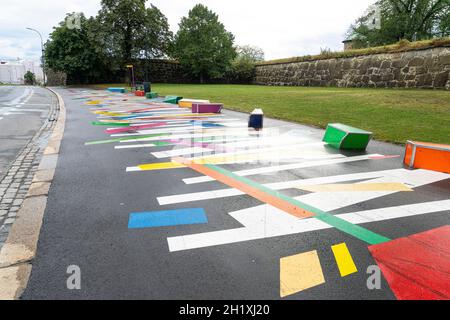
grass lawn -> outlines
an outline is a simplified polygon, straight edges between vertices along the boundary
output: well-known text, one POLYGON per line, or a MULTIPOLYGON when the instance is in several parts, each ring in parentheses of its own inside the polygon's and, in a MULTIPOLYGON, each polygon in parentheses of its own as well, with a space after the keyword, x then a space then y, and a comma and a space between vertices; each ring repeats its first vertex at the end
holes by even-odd
POLYGON ((189 98, 208 99, 212 102, 223 102, 226 108, 239 111, 250 112, 256 107, 262 108, 266 116, 325 128, 328 123, 339 122, 374 132, 375 139, 404 144, 408 140, 412 140, 450 144, 450 91, 438 90, 386 89, 336 88, 255 86, 251 85, 195 85, 173 84, 153 84, 151 89, 162 95, 177 95, 189 98))

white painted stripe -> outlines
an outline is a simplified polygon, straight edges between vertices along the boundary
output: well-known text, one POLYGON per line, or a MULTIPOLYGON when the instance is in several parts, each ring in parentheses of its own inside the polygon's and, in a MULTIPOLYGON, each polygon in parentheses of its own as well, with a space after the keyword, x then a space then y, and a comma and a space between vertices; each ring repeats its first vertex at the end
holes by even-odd
MULTIPOLYGON (((228 244, 282 236, 310 232, 332 228, 331 226, 323 222, 313 218, 307 219, 297 219, 292 216, 269 211, 261 211, 261 208, 257 208, 245 211, 247 216, 254 216, 257 224, 235 229, 219 231, 167 238, 170 253, 171 252, 180 251, 228 244)), ((402 218, 439 212, 450 210, 450 200, 445 200, 408 205, 363 211, 336 215, 338 217, 351 223, 358 224, 402 218)))
POLYGON ((140 171, 142 170, 138 167, 127 167, 126 170, 126 172, 133 172, 140 171))
POLYGON ((210 153, 214 151, 213 149, 204 148, 200 147, 194 147, 196 146, 192 147, 179 149, 176 149, 168 151, 153 152, 152 155, 159 159, 163 158, 181 156, 181 155, 192 154, 206 153, 210 153))
POLYGON ((251 141, 245 141, 234 143, 225 143, 216 146, 218 147, 230 149, 244 147, 251 146, 255 148, 259 148, 266 145, 271 145, 284 146, 298 143, 314 142, 310 139, 303 139, 293 138, 292 136, 284 135, 280 135, 282 136, 276 135, 278 136, 262 137, 263 138, 258 137, 251 141))
POLYGON ((229 123, 224 123, 223 126, 228 127, 240 127, 245 128, 243 127, 248 127, 248 124, 245 122, 227 122, 229 123))
MULTIPOLYGON (((186 127, 187 127, 187 125, 183 123, 184 124, 176 124, 164 125, 155 127, 155 129, 168 128, 186 127)), ((140 126, 140 124, 134 124, 129 126, 130 130, 136 130, 132 127, 135 126, 140 126)), ((106 130, 113 130, 118 128, 116 127, 111 127, 106 130)), ((111 136, 113 136, 112 134, 111 136)))
MULTIPOLYGON (((358 161, 368 160, 372 157, 381 155, 377 154, 373 154, 361 156, 356 156, 348 158, 340 154, 336 154, 336 159, 325 160, 311 161, 275 166, 264 167, 246 170, 236 171, 232 173, 241 176, 250 176, 254 175, 271 173, 290 170, 298 169, 315 167, 320 166, 333 165, 358 161)), ((183 179, 183 182, 187 184, 193 184, 206 182, 216 180, 208 176, 202 176, 198 177, 183 179)))
MULTIPOLYGON (((213 143, 225 141, 246 141, 248 140, 253 141, 252 138, 235 138, 232 136, 228 136, 230 137, 217 137, 217 139, 211 140, 200 140, 195 142, 191 142, 193 143, 189 145, 187 140, 186 143, 180 143, 179 145, 194 147, 197 143, 213 143)), ((138 148, 157 147, 161 147, 154 144, 135 144, 133 145, 119 146, 115 146, 115 149, 138 148)), ((174 143, 175 146, 178 143, 174 143)))
MULTIPOLYGON (((199 125, 195 125, 189 124, 191 125, 185 125, 178 128, 172 128, 168 129, 162 128, 153 128, 147 129, 137 130, 136 129, 137 133, 123 133, 110 135, 113 137, 117 137, 136 136, 146 135, 156 133, 169 133, 176 132, 180 131, 180 132, 184 131, 188 132, 189 131, 206 131, 213 132, 211 131, 222 132, 242 132, 242 129, 238 129, 218 127, 204 127, 199 125)), ((249 130, 244 130, 247 131, 249 130)))
MULTIPOLYGON (((250 148, 243 150, 224 153, 219 153, 215 154, 210 152, 214 152, 217 150, 223 151, 224 147, 230 147, 234 145, 233 143, 227 144, 222 144, 215 146, 214 145, 209 148, 198 149, 197 152, 191 152, 192 148, 188 148, 182 149, 176 152, 176 156, 188 155, 192 155, 196 153, 208 153, 207 155, 197 156, 190 159, 202 159, 206 156, 207 157, 211 156, 218 157, 226 156, 226 157, 230 156, 234 156, 252 153, 256 153, 284 149, 279 145, 269 148, 260 148, 260 144, 259 146, 256 139, 253 143, 254 148, 250 148)), ((175 155, 168 155, 164 152, 155 152, 151 154, 158 158, 162 158, 171 157, 175 155)), ((306 146, 310 144, 305 144, 303 145, 298 145, 288 146, 292 148, 300 146, 306 146)), ((288 148, 286 146, 283 148, 288 148)))
POLYGON ((11 115, 24 115, 24 113, 16 112, 7 112, 3 114, 6 116, 11 115))
MULTIPOLYGON (((188 125, 186 126, 175 126, 170 129, 158 127, 145 129, 146 134, 168 133, 172 133, 175 132, 179 133, 186 132, 198 131, 202 130, 205 131, 209 131, 212 129, 216 129, 217 131, 217 128, 208 128, 197 125, 188 125)), ((135 136, 139 136, 144 135, 142 130, 137 130, 138 133, 129 133, 111 134, 111 137, 120 137, 135 136)))
POLYGON ((18 108, 20 109, 16 109, 20 112, 45 112, 48 110, 42 109, 28 109, 18 108))
MULTIPOLYGON (((266 184, 265 186, 274 190, 281 190, 295 188, 300 185, 304 186, 311 185, 329 184, 367 179, 375 179, 381 177, 386 178, 382 182, 402 182, 414 187, 425 181, 428 183, 439 181, 450 177, 450 175, 426 170, 416 170, 412 171, 404 169, 393 169, 395 170, 376 171, 350 174, 316 178, 295 180, 289 181, 266 184)), ((241 191, 231 188, 217 190, 158 197, 157 199, 160 205, 164 205, 190 202, 198 200, 206 200, 222 198, 233 196, 244 195, 241 191)), ((319 202, 322 201, 328 203, 330 193, 327 193, 327 197, 321 198, 319 202)), ((357 197, 362 198, 362 193, 358 193, 357 197)), ((355 196, 355 193, 349 193, 349 196, 355 196)), ((343 193, 339 193, 341 198, 343 193)))
POLYGON ((118 149, 125 149, 138 148, 155 147, 155 144, 149 143, 151 144, 145 144, 129 145, 122 145, 116 146, 113 148, 118 149))
MULTIPOLYGON (((192 121, 200 121, 195 119, 194 120, 190 119, 182 120, 166 120, 162 119, 150 120, 138 120, 128 119, 130 120, 126 120, 131 124, 133 124, 140 125, 138 124, 156 123, 160 122, 177 123, 188 123, 192 121)), ((203 122, 214 123, 220 123, 229 121, 233 120, 237 120, 235 119, 227 119, 223 118, 225 119, 215 119, 213 120, 203 119, 202 118, 203 122)))
POLYGON ((190 134, 173 134, 175 135, 168 134, 164 136, 139 139, 140 138, 135 139, 120 141, 120 143, 126 143, 142 141, 153 141, 164 140, 171 139, 169 140, 180 139, 202 138, 209 137, 232 136, 247 136, 256 134, 257 133, 241 132, 240 133, 234 132, 225 132, 221 133, 204 133, 198 134, 200 133, 190 134))
MULTIPOLYGON (((263 155, 269 152, 272 153, 270 157, 282 159, 287 159, 293 157, 293 158, 302 156, 308 154, 305 150, 300 150, 296 148, 314 147, 318 147, 326 144, 323 142, 315 142, 313 143, 297 144, 286 146, 276 146, 264 148, 246 149, 246 150, 231 152, 219 153, 212 155, 215 157, 230 157, 248 154, 259 154, 263 155), (273 153, 278 150, 280 153, 281 154, 273 153), (282 152, 287 152, 285 153, 281 153, 282 152)), ((200 160, 206 158, 202 156, 189 158, 192 160, 200 160)), ((314 152, 318 154, 322 154, 323 153, 318 152, 314 152)), ((312 150, 307 150, 308 152, 312 150)), ((329 154, 324 152, 324 154, 329 154)))

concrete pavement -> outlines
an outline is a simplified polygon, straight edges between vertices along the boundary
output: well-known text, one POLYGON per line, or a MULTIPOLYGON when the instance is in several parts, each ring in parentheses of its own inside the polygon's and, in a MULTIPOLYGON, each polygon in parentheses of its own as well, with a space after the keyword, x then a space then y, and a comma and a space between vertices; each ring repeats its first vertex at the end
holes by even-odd
MULTIPOLYGON (((140 137, 130 132, 107 134, 103 131, 113 126, 91 126, 92 121, 107 121, 118 116, 114 112, 159 106, 145 104, 145 99, 89 91, 58 90, 65 100, 67 108, 67 122, 55 176, 51 185, 36 256, 24 299, 337 299, 396 299, 384 277, 379 289, 369 290, 367 269, 376 264, 365 243, 346 232, 317 222, 315 218, 298 220, 286 213, 210 177, 206 177, 187 167, 161 170, 155 164, 170 166, 170 159, 179 155, 213 163, 291 198, 296 199, 391 239, 396 239, 449 224, 450 202, 450 175, 420 170, 410 171, 402 167, 402 147, 372 140, 367 152, 340 152, 320 144, 323 130, 275 120, 266 119, 266 127, 262 133, 249 132, 245 127, 246 115, 228 111, 221 117, 211 116, 199 135, 194 135, 189 126, 174 122, 137 132, 147 140, 132 140, 140 137), (210 140, 213 126, 227 124, 226 130, 232 136, 225 145, 210 140), (350 183, 353 190, 337 191, 309 191, 307 187, 350 183), (74 265, 80 272, 80 289, 69 289, 68 284, 74 265), (273 161, 253 163, 242 162, 242 157, 254 161, 248 148, 258 147, 257 155, 273 161), (342 245, 348 255, 340 260, 332 246, 342 245), (349 275, 342 276, 342 265, 350 265, 351 260, 356 268, 349 275), (186 210, 174 220, 169 215, 181 209, 186 210), (371 190, 359 191, 361 182, 370 185, 371 190), (98 108, 99 114, 93 115, 90 108, 98 108), (214 160, 208 156, 212 144, 214 160), (139 221, 133 221, 133 212, 139 221)), ((168 114, 183 114, 185 110, 169 110, 170 106, 164 105, 167 110, 152 111, 166 120, 168 114)), ((216 134, 223 140, 226 133, 216 134)))

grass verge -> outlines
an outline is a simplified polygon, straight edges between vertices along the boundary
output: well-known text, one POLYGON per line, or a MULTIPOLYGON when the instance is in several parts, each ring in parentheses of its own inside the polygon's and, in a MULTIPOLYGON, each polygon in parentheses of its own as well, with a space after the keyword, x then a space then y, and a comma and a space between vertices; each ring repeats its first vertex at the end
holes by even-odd
MULTIPOLYGON (((325 128, 328 123, 339 122, 374 132, 375 139, 401 144, 411 140, 450 144, 450 91, 438 90, 388 89, 336 88, 256 86, 252 85, 201 85, 179 84, 153 84, 152 89, 162 95, 179 95, 187 98, 208 99, 212 102, 219 102, 224 103, 226 108, 237 111, 250 112, 257 107, 263 108, 265 116, 325 128)), ((97 85, 91 87, 101 89, 113 85, 97 85)))

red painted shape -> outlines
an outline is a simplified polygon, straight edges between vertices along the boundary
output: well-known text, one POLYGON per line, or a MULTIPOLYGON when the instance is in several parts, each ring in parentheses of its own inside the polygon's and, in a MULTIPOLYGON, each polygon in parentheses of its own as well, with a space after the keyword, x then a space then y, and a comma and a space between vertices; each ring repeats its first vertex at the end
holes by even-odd
POLYGON ((161 122, 159 123, 149 124, 133 126, 117 128, 109 129, 106 130, 106 133, 111 134, 123 132, 133 131, 157 127, 167 125, 167 123, 165 122, 161 122))
POLYGON ((402 300, 450 300, 450 226, 443 227, 376 245, 370 246, 369 250, 383 273, 397 299, 402 300))

